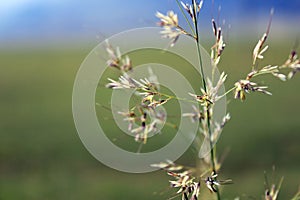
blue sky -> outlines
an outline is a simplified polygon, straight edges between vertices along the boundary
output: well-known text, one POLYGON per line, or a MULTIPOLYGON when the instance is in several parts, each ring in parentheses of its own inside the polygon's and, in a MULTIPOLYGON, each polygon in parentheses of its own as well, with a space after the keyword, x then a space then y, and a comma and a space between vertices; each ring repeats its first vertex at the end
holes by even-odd
MULTIPOLYGON (((5 43, 14 42, 44 42, 56 40, 72 41, 89 40, 97 40, 97 38, 106 37, 117 32, 132 28, 148 26, 154 26, 156 21, 154 15, 157 10, 163 12, 172 9, 178 11, 175 0, 131 0, 129 1, 121 0, 20 0, 4 0, 0 2, 0 41, 5 43)), ((260 0, 215 0, 214 12, 212 12, 212 7, 211 0, 205 0, 203 12, 201 14, 203 22, 201 27, 210 27, 210 20, 212 13, 217 16, 217 9, 218 5, 222 4, 221 19, 226 19, 227 22, 233 26, 233 30, 238 30, 251 22, 258 27, 264 26, 268 20, 269 11, 273 6, 275 10, 274 22, 289 23, 296 29, 299 27, 300 16, 299 12, 300 8, 300 0, 270 0, 266 1, 260 0)))

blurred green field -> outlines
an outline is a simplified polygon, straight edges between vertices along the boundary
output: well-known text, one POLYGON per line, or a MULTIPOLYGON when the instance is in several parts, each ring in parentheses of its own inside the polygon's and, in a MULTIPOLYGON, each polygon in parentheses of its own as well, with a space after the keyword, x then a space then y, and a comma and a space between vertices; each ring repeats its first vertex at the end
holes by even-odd
MULTIPOLYGON (((72 117, 72 89, 77 70, 90 50, 83 48, 79 49, 37 49, 0 51, 1 78, 0 83, 0 130, 1 134, 0 145, 0 199, 31 199, 96 199, 100 200, 139 199, 166 199, 172 195, 174 191, 167 190, 168 178, 163 172, 156 172, 145 174, 127 174, 115 171, 104 166, 92 157, 83 146, 77 134, 72 117)), ((294 79, 286 83, 270 78, 264 79, 273 93, 272 97, 259 94, 248 95, 248 100, 244 104, 229 97, 230 102, 228 109, 232 116, 232 120, 225 129, 218 143, 218 150, 231 149, 222 168, 222 178, 232 178, 236 184, 228 186, 224 189, 224 199, 232 199, 237 196, 253 196, 259 199, 264 192, 263 173, 266 169, 271 173, 273 164, 277 167, 276 174, 285 178, 280 195, 280 199, 287 199, 295 193, 299 186, 300 175, 299 171, 300 165, 299 153, 300 129, 299 107, 300 95, 299 91, 300 81, 300 76, 298 73, 294 79)), ((226 87, 230 87, 234 82, 245 75, 249 70, 248 66, 251 62, 251 51, 253 43, 245 41, 241 43, 229 44, 224 54, 220 69, 230 74, 226 87)), ((270 50, 265 54, 266 62, 273 64, 284 62, 292 45, 283 43, 272 43, 270 50)))

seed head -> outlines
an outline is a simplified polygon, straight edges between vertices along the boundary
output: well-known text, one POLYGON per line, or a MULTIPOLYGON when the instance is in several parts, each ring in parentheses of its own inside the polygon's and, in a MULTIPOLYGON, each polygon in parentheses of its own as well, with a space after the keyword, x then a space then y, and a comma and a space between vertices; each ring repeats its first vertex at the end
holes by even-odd
POLYGON ((245 100, 246 97, 245 92, 247 93, 254 92, 256 91, 261 92, 265 94, 272 95, 271 93, 265 90, 268 87, 266 86, 257 86, 257 84, 248 80, 240 80, 240 81, 235 83, 235 88, 236 86, 234 98, 236 99, 245 100))

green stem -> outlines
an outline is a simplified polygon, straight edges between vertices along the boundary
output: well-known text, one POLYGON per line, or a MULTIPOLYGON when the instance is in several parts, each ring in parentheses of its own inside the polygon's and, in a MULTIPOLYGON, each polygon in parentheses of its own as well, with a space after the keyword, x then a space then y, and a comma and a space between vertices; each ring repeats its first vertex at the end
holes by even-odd
POLYGON ((191 30, 193 35, 195 35, 195 33, 191 24, 187 17, 186 13, 185 12, 182 7, 182 6, 179 1, 180 0, 176 0, 177 3, 179 8, 180 8, 180 12, 181 11, 183 15, 191 30))
POLYGON ((158 95, 166 97, 170 99, 175 99, 179 101, 183 101, 191 103, 198 103, 198 101, 187 99, 183 98, 170 95, 162 93, 159 92, 158 95))
MULTIPOLYGON (((170 95, 168 94, 157 91, 153 91, 153 94, 154 92, 156 96, 157 95, 161 97, 161 96, 165 97, 169 99, 175 99, 179 101, 182 101, 196 104, 200 103, 198 101, 184 98, 170 95)), ((142 88, 138 88, 137 91, 140 92, 144 92, 144 91, 142 88)))
MULTIPOLYGON (((202 78, 202 82, 204 91, 207 92, 206 82, 205 80, 205 76, 203 68, 202 58, 201 54, 200 43, 200 38, 198 30, 198 23, 197 19, 198 20, 196 16, 195 17, 194 24, 196 33, 196 37, 197 49, 200 65, 200 69, 202 78)), ((194 16, 196 12, 196 5, 197 7, 195 0, 193 0, 194 16)))
MULTIPOLYGON (((200 39, 198 29, 198 18, 196 14, 197 12, 196 8, 197 10, 196 0, 193 0, 194 19, 194 25, 196 33, 196 38, 198 57, 199 55, 200 69, 202 78, 203 88, 206 93, 207 93, 207 88, 205 79, 205 75, 204 73, 202 60, 200 46, 200 39)), ((207 126, 209 134, 210 147, 211 151, 210 150, 211 158, 211 163, 213 172, 216 173, 215 160, 215 154, 212 139, 211 141, 212 130, 211 132, 210 116, 209 107, 207 104, 206 116, 207 114, 207 126)), ((221 200, 221 196, 220 195, 218 187, 216 193, 218 200, 221 200)))
POLYGON ((236 89, 236 86, 233 87, 224 93, 223 95, 219 96, 217 100, 219 100, 226 96, 226 95, 230 93, 235 89, 236 89))
POLYGON ((259 72, 253 75, 252 77, 256 77, 257 76, 266 74, 270 74, 275 73, 273 71, 269 71, 261 72, 259 70, 259 72))
POLYGON ((196 39, 195 36, 187 32, 185 29, 178 25, 177 27, 182 33, 195 39, 196 39))

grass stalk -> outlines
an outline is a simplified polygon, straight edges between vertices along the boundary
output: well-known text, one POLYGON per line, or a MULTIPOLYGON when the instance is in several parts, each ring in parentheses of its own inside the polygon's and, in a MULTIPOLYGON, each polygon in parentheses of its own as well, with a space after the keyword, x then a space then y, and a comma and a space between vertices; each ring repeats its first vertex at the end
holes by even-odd
POLYGON ((177 3, 179 8, 185 19, 188 24, 189 28, 190 27, 192 34, 196 35, 195 34, 195 31, 194 31, 192 26, 187 16, 180 3, 179 0, 176 0, 176 4, 177 3))
MULTIPOLYGON (((198 29, 198 18, 196 12, 197 14, 197 7, 196 0, 193 0, 194 18, 194 24, 196 35, 197 50, 199 59, 201 75, 202 77, 202 82, 204 91, 207 93, 207 89, 203 67, 201 52, 200 45, 200 37, 198 29)), ((207 126, 209 134, 210 148, 212 150, 210 150, 212 170, 215 174, 216 173, 215 160, 215 153, 213 145, 213 143, 211 140, 211 136, 212 134, 211 129, 209 107, 208 105, 206 110, 207 120, 207 126)), ((216 190, 217 199, 220 200, 221 200, 221 196, 218 187, 216 190)))

